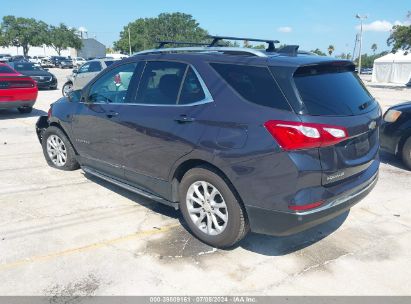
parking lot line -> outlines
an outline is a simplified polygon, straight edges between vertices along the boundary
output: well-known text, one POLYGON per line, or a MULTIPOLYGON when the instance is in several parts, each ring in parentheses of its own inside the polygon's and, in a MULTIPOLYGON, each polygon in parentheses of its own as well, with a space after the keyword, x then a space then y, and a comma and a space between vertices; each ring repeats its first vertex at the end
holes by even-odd
POLYGON ((0 271, 9 269, 31 263, 49 260, 51 259, 69 255, 84 252, 101 248, 110 245, 126 241, 140 237, 164 233, 176 227, 180 226, 180 224, 173 224, 167 226, 155 228, 149 230, 141 231, 121 237, 103 241, 79 247, 67 249, 62 251, 51 253, 44 255, 34 256, 13 262, 8 263, 4 264, 0 264, 0 271))

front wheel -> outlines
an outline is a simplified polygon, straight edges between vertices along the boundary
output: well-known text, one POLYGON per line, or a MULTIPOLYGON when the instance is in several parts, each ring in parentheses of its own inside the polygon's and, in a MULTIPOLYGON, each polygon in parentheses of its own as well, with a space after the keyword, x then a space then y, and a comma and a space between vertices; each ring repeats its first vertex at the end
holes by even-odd
POLYGON ((230 187, 227 183, 217 172, 210 168, 197 167, 190 170, 184 175, 179 188, 180 205, 183 216, 193 234, 202 241, 212 246, 223 248, 231 247, 241 240, 248 233, 248 225, 244 208, 238 200, 230 187))
POLYGON ((73 84, 70 82, 68 82, 64 84, 62 90, 62 95, 66 97, 67 97, 70 92, 71 92, 73 88, 73 84))
POLYGON ((45 157, 48 164, 53 167, 62 170, 68 171, 72 171, 78 169, 79 165, 76 159, 74 150, 70 142, 66 136, 63 131, 56 127, 52 126, 46 129, 42 137, 42 143, 43 153, 45 157))
POLYGON ((402 149, 401 154, 403 162, 407 168, 411 170, 411 137, 409 137, 405 142, 402 149))

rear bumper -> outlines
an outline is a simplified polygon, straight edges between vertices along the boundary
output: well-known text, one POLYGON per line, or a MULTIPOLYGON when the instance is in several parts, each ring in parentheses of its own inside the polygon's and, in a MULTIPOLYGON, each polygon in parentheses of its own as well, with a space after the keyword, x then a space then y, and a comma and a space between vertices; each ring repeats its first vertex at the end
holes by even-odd
POLYGON ((250 222, 251 230, 254 232, 271 235, 284 236, 294 234, 308 229, 330 220, 345 212, 365 197, 374 187, 378 179, 378 170, 370 179, 347 192, 327 201, 322 207, 305 212, 298 213, 269 210, 257 207, 250 206, 246 206, 248 217, 250 222))
POLYGON ((2 101, 0 103, 0 109, 8 109, 24 107, 33 107, 34 103, 35 105, 35 100, 26 100, 22 101, 6 101, 8 102, 2 101))

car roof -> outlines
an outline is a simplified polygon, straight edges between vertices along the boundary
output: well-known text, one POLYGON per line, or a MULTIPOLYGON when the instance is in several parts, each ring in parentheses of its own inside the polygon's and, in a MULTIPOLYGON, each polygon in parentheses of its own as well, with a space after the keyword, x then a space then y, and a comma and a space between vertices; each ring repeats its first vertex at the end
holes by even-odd
POLYGON ((306 65, 336 62, 336 61, 350 63, 350 61, 338 59, 332 57, 315 55, 304 53, 303 54, 299 53, 293 55, 276 53, 269 53, 261 52, 267 55, 264 57, 260 57, 250 54, 225 54, 217 52, 186 52, 172 53, 154 53, 142 54, 136 54, 129 58, 141 58, 147 60, 177 60, 194 62, 195 61, 201 61, 244 64, 253 65, 261 65, 278 66, 297 67, 306 65))

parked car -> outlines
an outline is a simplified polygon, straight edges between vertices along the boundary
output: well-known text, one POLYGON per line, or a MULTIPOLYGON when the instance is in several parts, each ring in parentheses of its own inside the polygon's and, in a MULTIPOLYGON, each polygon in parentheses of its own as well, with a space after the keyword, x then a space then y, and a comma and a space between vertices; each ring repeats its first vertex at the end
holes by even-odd
POLYGON ((35 102, 37 98, 38 90, 36 83, 32 78, 25 76, 14 70, 8 65, 0 62, 0 109, 6 109, 17 108, 20 113, 30 113, 35 102))
POLYGON ((57 89, 57 78, 51 73, 38 66, 33 63, 29 62, 10 62, 9 65, 14 69, 23 75, 28 76, 34 79, 37 83, 37 87, 40 89, 50 89, 54 90, 57 89))
POLYGON ((38 65, 41 66, 41 64, 42 60, 46 57, 42 56, 34 56, 30 58, 29 61, 30 62, 38 65))
POLYGON ((411 101, 390 107, 383 116, 384 120, 381 127, 381 148, 388 153, 399 156, 407 168, 411 170, 411 101))
POLYGON ((64 59, 59 61, 57 65, 57 67, 62 68, 60 69, 70 68, 74 68, 73 60, 68 58, 66 58, 64 59))
POLYGON ((74 67, 78 68, 85 63, 86 63, 86 60, 84 58, 80 57, 74 57, 73 59, 73 63, 74 67))
POLYGON ((9 61, 10 62, 29 62, 29 61, 25 56, 19 55, 15 55, 17 56, 12 56, 9 61))
POLYGON ((61 68, 68 67, 72 68, 73 67, 73 63, 72 60, 66 57, 62 56, 52 56, 51 55, 50 60, 54 67, 59 67, 61 68))
POLYGON ((0 63, 4 63, 9 61, 12 57, 10 54, 0 54, 0 63))
POLYGON ((67 77, 67 81, 62 88, 62 92, 63 96, 67 96, 70 91, 75 90, 82 89, 86 84, 103 70, 116 61, 112 59, 96 59, 87 62, 81 66, 78 70, 76 69, 73 70, 73 74, 67 77))
POLYGON ((51 60, 51 57, 46 57, 42 59, 40 65, 43 68, 50 68, 54 67, 54 65, 51 60))
POLYGON ((41 117, 37 123, 37 131, 48 165, 63 170, 73 170, 81 167, 85 172, 180 210, 192 233, 205 243, 218 247, 229 247, 241 240, 249 230, 260 233, 276 235, 287 235, 299 232, 329 220, 346 211, 368 194, 376 183, 379 169, 379 139, 378 126, 381 120, 380 107, 354 72, 353 62, 319 56, 299 55, 292 46, 278 53, 271 47, 265 52, 251 48, 212 47, 149 50, 113 64, 87 84, 81 91, 76 91, 52 104, 48 117, 41 117))

